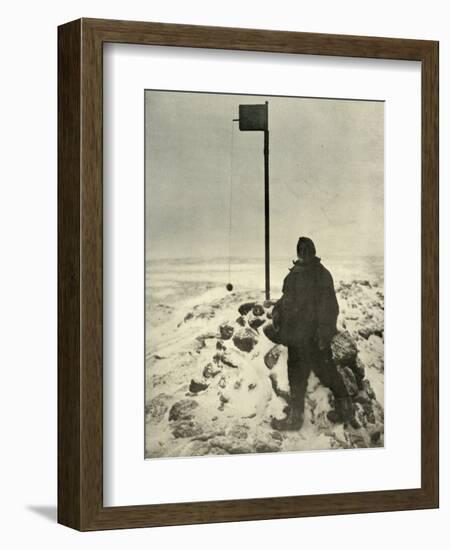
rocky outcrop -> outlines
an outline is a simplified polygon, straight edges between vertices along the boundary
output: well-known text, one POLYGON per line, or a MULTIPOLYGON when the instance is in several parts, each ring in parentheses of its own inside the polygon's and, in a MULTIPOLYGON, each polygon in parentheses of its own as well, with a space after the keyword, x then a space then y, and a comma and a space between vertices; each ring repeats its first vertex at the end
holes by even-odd
POLYGON ((209 378, 213 378, 222 371, 222 368, 216 363, 208 363, 204 368, 202 373, 203 377, 207 379, 209 378))
POLYGON ((233 336, 234 330, 233 326, 227 323, 220 325, 219 329, 220 335, 220 336, 223 340, 227 340, 231 338, 233 336))
POLYGON ((358 387, 357 383, 356 378, 353 372, 349 367, 345 366, 338 365, 337 370, 341 377, 344 383, 345 387, 347 391, 350 396, 355 396, 358 392, 358 387))
POLYGON ((273 433, 280 433, 278 432, 273 432, 270 434, 268 434, 264 437, 257 438, 255 442, 255 451, 258 453, 269 453, 280 452, 281 448, 282 439, 277 437, 278 436, 273 437, 273 433))
POLYGON ((238 309, 239 314, 242 316, 246 316, 253 308, 256 304, 256 302, 246 302, 248 303, 241 304, 238 309))
POLYGON ((185 438, 197 436, 203 432, 202 427, 197 423, 192 420, 182 420, 175 423, 172 428, 172 433, 175 438, 185 438))
POLYGON ((169 421, 186 420, 192 419, 193 415, 193 411, 199 406, 197 401, 190 399, 184 399, 173 404, 169 412, 169 421))
POLYGON ((167 403, 170 398, 167 394, 162 393, 151 399, 146 408, 146 415, 151 421, 156 422, 160 422, 165 416, 168 410, 168 406, 167 403))
POLYGON ((236 332, 233 338, 233 342, 236 347, 240 350, 246 352, 250 352, 254 348, 258 341, 257 334, 252 330, 248 328, 242 328, 236 332))
MULTIPOLYGON (((199 456, 213 454, 233 454, 262 453, 321 448, 345 448, 382 446, 384 442, 384 414, 374 389, 378 390, 377 377, 373 388, 369 379, 383 370, 383 344, 382 339, 383 317, 382 300, 376 293, 381 291, 370 282, 360 281, 341 284, 337 287, 340 306, 339 330, 331 342, 332 359, 351 399, 352 418, 344 423, 339 418, 339 409, 331 391, 321 383, 313 373, 310 377, 305 400, 305 421, 299 433, 274 430, 270 421, 273 416, 280 417, 289 411, 291 399, 287 373, 287 347, 271 343, 265 334, 265 328, 269 325, 275 300, 262 301, 252 300, 250 295, 234 306, 239 314, 229 311, 215 324, 202 325, 203 333, 196 337, 192 352, 183 347, 179 354, 184 357, 182 368, 178 368, 178 401, 167 392, 166 374, 159 376, 165 390, 151 399, 146 406, 146 424, 159 427, 166 425, 168 439, 155 442, 150 456, 199 456), (337 421, 331 422, 334 413, 337 421)), ((191 331, 200 315, 210 316, 212 311, 218 312, 217 303, 210 307, 194 308, 185 316, 186 331, 191 331)), ((158 360, 158 364, 173 360, 166 353, 158 360)))
POLYGON ((197 393, 205 390, 208 388, 209 384, 200 380, 192 379, 189 386, 189 391, 192 393, 197 393))
POLYGON ((282 346, 280 345, 275 345, 265 354, 264 358, 264 362, 268 369, 272 369, 277 363, 279 359, 282 352, 282 346))
POLYGON ((214 356, 218 363, 230 368, 237 369, 242 362, 242 357, 235 351, 237 350, 230 349, 214 356))
POLYGON ((249 320, 249 327, 257 331, 258 331, 258 328, 262 326, 266 322, 265 319, 263 319, 259 317, 256 317, 249 320))
POLYGON ((337 365, 352 365, 355 363, 357 356, 357 348, 355 343, 348 332, 346 331, 338 333, 334 336, 331 342, 331 347, 333 358, 334 363, 337 365))
POLYGON ((265 311, 264 307, 260 304, 255 304, 252 309, 252 311, 253 315, 258 317, 264 315, 265 311))

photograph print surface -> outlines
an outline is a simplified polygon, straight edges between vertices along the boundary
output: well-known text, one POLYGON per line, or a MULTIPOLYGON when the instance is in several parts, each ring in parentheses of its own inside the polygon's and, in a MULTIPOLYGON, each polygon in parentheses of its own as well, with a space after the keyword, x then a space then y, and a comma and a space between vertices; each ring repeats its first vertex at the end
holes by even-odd
POLYGON ((145 458, 285 452, 382 447, 384 443, 384 101, 243 95, 145 90, 145 458))

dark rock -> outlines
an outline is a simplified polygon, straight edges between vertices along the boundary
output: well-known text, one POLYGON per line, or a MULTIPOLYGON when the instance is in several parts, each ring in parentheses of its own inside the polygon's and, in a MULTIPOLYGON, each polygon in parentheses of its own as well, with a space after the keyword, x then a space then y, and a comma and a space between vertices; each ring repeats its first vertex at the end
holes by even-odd
POLYGON ((368 445, 364 436, 365 434, 361 432, 348 432, 347 435, 350 444, 352 448, 366 448, 369 446, 368 445))
MULTIPOLYGON (((362 403, 358 403, 355 401, 353 402, 354 406, 354 419, 358 422, 360 426, 367 427, 367 419, 366 415, 364 411, 364 406, 360 404, 362 403)), ((354 426, 351 423, 352 427, 354 426)))
POLYGON ((373 401, 372 401, 368 403, 364 403, 363 408, 365 417, 366 417, 368 423, 375 424, 376 420, 372 405, 373 401))
POLYGON ((186 322, 191 319, 193 318, 193 314, 192 312, 188 312, 184 318, 184 322, 186 322))
POLYGON ((265 319, 259 318, 253 318, 249 321, 249 325, 252 329, 256 330, 266 322, 265 319))
POLYGON ((374 444, 378 444, 380 441, 381 437, 381 433, 380 431, 376 431, 371 434, 371 442, 374 444))
POLYGON ((354 397, 354 401, 361 404, 365 404, 370 403, 371 399, 370 398, 365 390, 360 390, 356 396, 354 397))
POLYGON ((371 335, 372 333, 371 329, 368 327, 364 327, 359 329, 358 330, 358 334, 362 337, 367 340, 371 335))
POLYGON ((359 386, 361 387, 361 383, 365 376, 365 367, 360 358, 358 357, 357 357, 355 362, 351 367, 354 373, 357 380, 359 386))
POLYGON ((189 387, 189 391, 192 393, 198 393, 198 392, 206 390, 208 388, 209 384, 198 380, 192 379, 189 387))
POLYGON ((256 388, 257 384, 255 383, 250 383, 248 386, 248 390, 250 390, 250 391, 256 388))
POLYGON ((263 306, 265 309, 269 309, 275 305, 276 301, 277 300, 266 300, 263 302, 263 306))
POLYGON ((341 376, 348 393, 351 396, 358 394, 358 385, 355 376, 353 372, 349 367, 343 366, 338 365, 337 368, 338 372, 341 376))
POLYGON ((255 448, 256 452, 260 453, 264 453, 279 452, 280 450, 280 441, 269 437, 271 438, 260 439, 255 442, 255 448))
POLYGON ((167 401, 169 398, 169 396, 163 393, 161 393, 152 399, 146 407, 145 411, 148 416, 155 422, 160 422, 165 415, 168 409, 167 401))
POLYGON ((228 434, 230 436, 236 439, 243 440, 248 438, 248 434, 249 430, 248 426, 242 425, 234 425, 230 430, 228 434))
POLYGON ((271 437, 275 440, 279 441, 281 443, 283 439, 282 434, 278 431, 273 431, 270 433, 270 437, 271 437))
POLYGON ((242 380, 237 380, 234 384, 234 389, 240 389, 242 384, 242 380))
POLYGON ((222 376, 218 383, 219 387, 224 388, 226 387, 226 378, 222 376))
POLYGON ((281 354, 282 350, 281 346, 279 345, 275 345, 268 351, 264 357, 264 362, 267 367, 267 368, 272 369, 277 363, 281 354))
POLYGON ((352 418, 350 422, 351 427, 356 430, 360 429, 362 427, 360 422, 355 418, 352 418))
POLYGON ((211 430, 211 429, 204 432, 199 435, 193 437, 192 441, 206 441, 214 437, 224 435, 225 431, 223 429, 215 430, 211 430))
POLYGON ((253 308, 252 307, 252 312, 254 316, 259 316, 264 315, 264 307, 260 304, 255 304, 253 308))
POLYGON ((266 318, 270 320, 271 319, 273 318, 272 312, 270 311, 269 310, 266 314, 266 318))
POLYGON ((365 379, 363 382, 363 388, 371 400, 376 399, 376 396, 374 391, 368 379, 365 379))
POLYGON ((198 342, 198 351, 202 349, 206 346, 206 340, 209 339, 215 338, 218 336, 214 333, 206 333, 208 334, 201 335, 196 337, 196 341, 198 342))
POLYGON ((252 309, 255 306, 256 302, 249 302, 247 303, 241 304, 238 309, 240 315, 244 316, 248 314, 252 309))
POLYGON ((221 456, 219 455, 224 455, 231 454, 226 451, 226 450, 219 447, 214 446, 210 446, 210 451, 209 449, 208 455, 216 455, 221 456))
POLYGON ((205 442, 200 440, 194 439, 192 444, 189 445, 189 450, 188 455, 191 456, 204 456, 210 454, 210 446, 208 442, 205 442))
POLYGON ((231 354, 227 352, 223 352, 221 356, 221 362, 225 365, 232 368, 239 368, 239 366, 235 358, 233 358, 231 354))
POLYGON ((173 404, 169 412, 169 421, 186 420, 190 420, 193 416, 193 410, 199 406, 197 401, 195 401, 192 399, 184 399, 173 404))
POLYGON ((237 321, 235 322, 241 326, 245 326, 246 322, 244 317, 243 316, 239 316, 236 320, 237 321))
POLYGON ((263 327, 263 332, 266 337, 272 342, 276 344, 281 344, 280 337, 280 331, 276 330, 272 321, 265 323, 263 327))
POLYGON ((333 424, 338 423, 340 420, 338 412, 335 410, 331 410, 327 412, 327 419, 333 424))
POLYGON ((250 444, 246 440, 242 440, 238 439, 228 436, 220 436, 210 440, 210 445, 213 447, 217 447, 224 450, 230 454, 250 454, 253 450, 250 444))
POLYGON ((223 323, 225 324, 220 325, 219 329, 221 338, 225 340, 226 340, 230 339, 233 335, 234 331, 234 328, 230 325, 227 323, 223 323))
POLYGON ((233 338, 233 342, 236 347, 242 351, 249 352, 253 349, 256 344, 258 340, 256 333, 252 330, 248 328, 242 328, 236 332, 233 338))
POLYGON ((361 286, 365 286, 371 288, 371 285, 369 281, 367 280, 355 280, 354 283, 359 284, 361 286))
POLYGON ((181 420, 174 425, 172 429, 172 433, 175 438, 183 438, 197 436, 201 434, 203 430, 201 426, 192 420, 181 420))
POLYGON ((219 404, 218 410, 223 411, 224 409, 225 404, 229 402, 230 401, 229 397, 224 395, 225 394, 220 393, 219 396, 220 406, 219 404))
POLYGON ((203 374, 202 372, 204 378, 213 378, 219 374, 219 372, 222 372, 222 369, 217 365, 213 365, 212 363, 208 363, 203 370, 203 374))
POLYGON ((345 289, 350 289, 352 285, 352 283, 347 283, 341 280, 339 283, 339 290, 340 288, 345 289))
POLYGON ((226 350, 226 347, 219 339, 216 343, 216 349, 218 350, 222 350, 222 351, 226 350))
POLYGON ((357 355, 357 349, 356 345, 348 332, 340 332, 334 336, 331 342, 331 348, 333 356, 333 361, 338 365, 354 365, 357 355))

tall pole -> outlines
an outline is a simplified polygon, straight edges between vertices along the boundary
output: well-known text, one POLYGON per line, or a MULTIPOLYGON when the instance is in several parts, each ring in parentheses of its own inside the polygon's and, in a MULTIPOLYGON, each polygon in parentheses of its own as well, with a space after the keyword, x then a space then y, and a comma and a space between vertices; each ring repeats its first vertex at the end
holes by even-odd
POLYGON ((239 120, 239 129, 242 131, 264 131, 264 193, 265 201, 264 212, 265 234, 265 294, 266 300, 270 300, 270 255, 269 216, 269 146, 268 101, 263 104, 253 104, 239 105, 239 118, 234 120, 239 120))
MULTIPOLYGON (((269 130, 265 128, 264 133, 264 175, 265 217, 265 290, 265 296, 266 300, 270 300, 270 244, 269 199, 269 130)), ((268 103, 266 100, 267 118, 268 121, 268 103)))

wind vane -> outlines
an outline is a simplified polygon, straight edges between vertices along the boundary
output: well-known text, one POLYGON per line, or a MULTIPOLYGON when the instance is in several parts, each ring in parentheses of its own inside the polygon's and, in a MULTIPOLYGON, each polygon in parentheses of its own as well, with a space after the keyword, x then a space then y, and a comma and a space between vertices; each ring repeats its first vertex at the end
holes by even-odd
POLYGON ((264 201, 265 205, 264 209, 265 227, 265 294, 266 300, 270 300, 270 267, 269 212, 269 140, 268 117, 268 101, 263 104, 259 104, 239 105, 239 119, 233 119, 239 122, 239 131, 264 131, 264 201))

